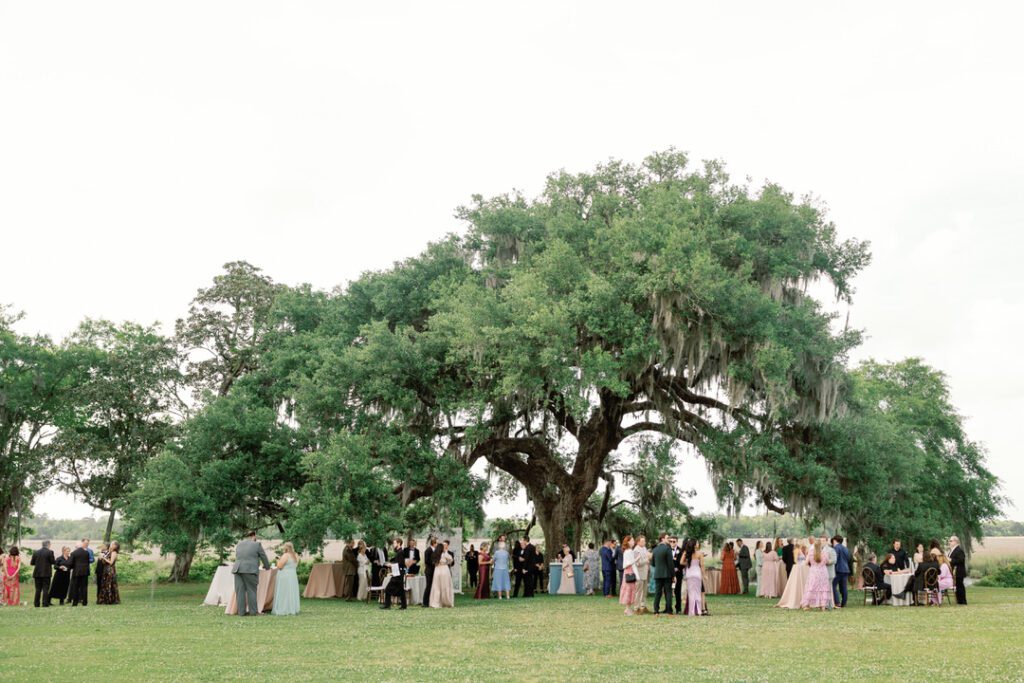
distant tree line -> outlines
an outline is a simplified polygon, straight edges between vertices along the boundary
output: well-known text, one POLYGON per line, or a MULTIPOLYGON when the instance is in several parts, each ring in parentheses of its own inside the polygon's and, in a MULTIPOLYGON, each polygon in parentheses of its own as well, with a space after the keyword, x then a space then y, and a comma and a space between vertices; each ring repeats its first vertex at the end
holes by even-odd
POLYGON ((477 197, 457 212, 466 229, 428 246, 421 254, 329 292, 277 283, 252 264, 234 261, 197 293, 169 336, 153 325, 87 320, 64 341, 23 334, 13 309, 0 309, 0 542, 15 534, 39 492, 57 485, 107 513, 106 537, 122 516, 124 538, 145 540, 175 554, 173 578, 186 580, 197 551, 227 548, 244 528, 275 527, 281 536, 314 550, 327 538, 359 534, 379 543, 387 535, 441 524, 482 525, 484 501, 527 495, 530 518, 551 545, 631 532, 686 529, 696 537, 729 524, 691 513, 675 476, 681 456, 704 458, 720 504, 734 510, 752 501, 788 520, 793 517, 865 540, 959 535, 968 545, 999 512, 998 480, 985 468, 983 448, 966 435, 943 374, 914 358, 849 366, 847 358, 862 332, 843 326, 807 290, 811 282, 827 282, 839 300, 852 301, 854 276, 870 262, 866 243, 841 239, 820 208, 771 184, 758 188, 732 183, 720 163, 691 166, 685 154, 670 149, 635 164, 613 161, 581 174, 552 173, 539 197, 477 197))

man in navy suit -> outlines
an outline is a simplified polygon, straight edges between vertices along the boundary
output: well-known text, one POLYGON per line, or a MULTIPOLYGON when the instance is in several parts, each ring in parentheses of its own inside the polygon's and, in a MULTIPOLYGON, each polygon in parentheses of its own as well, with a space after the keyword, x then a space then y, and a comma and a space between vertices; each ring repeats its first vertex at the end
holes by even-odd
POLYGON ((617 588, 622 584, 624 571, 623 566, 624 551, 623 551, 621 546, 613 542, 613 548, 616 573, 613 580, 613 587, 612 594, 617 596, 617 588))
POLYGON ((837 608, 842 608, 846 606, 848 594, 848 585, 852 567, 852 559, 848 549, 843 544, 843 537, 837 534, 832 539, 833 547, 836 553, 835 574, 833 581, 833 593, 834 603, 837 608))
POLYGON ((605 540, 600 551, 603 585, 603 593, 604 597, 611 597, 612 591, 615 573, 614 554, 611 540, 605 540))

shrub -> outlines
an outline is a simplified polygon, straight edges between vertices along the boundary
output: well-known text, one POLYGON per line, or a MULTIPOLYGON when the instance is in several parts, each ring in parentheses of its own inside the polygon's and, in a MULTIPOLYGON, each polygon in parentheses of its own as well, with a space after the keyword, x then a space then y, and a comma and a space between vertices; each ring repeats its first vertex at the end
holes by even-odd
POLYGON ((118 580, 119 584, 138 584, 151 582, 158 573, 158 569, 156 563, 152 561, 135 560, 126 555, 120 555, 116 564, 118 580))
POLYGON ((1024 588, 1024 562, 1017 562, 1001 566, 990 573, 984 578, 979 581, 977 585, 982 586, 986 586, 1008 588, 1024 588))

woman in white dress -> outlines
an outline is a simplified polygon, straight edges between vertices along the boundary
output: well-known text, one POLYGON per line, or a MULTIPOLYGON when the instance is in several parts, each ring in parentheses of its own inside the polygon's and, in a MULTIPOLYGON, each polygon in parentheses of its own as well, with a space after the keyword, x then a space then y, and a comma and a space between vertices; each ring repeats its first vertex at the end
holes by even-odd
POLYGON ((429 608, 454 608, 454 593, 451 569, 454 563, 454 558, 448 549, 449 544, 446 540, 442 547, 435 551, 434 558, 435 564, 429 599, 429 608))
POLYGON ((562 550, 562 577, 557 594, 568 594, 575 595, 576 593, 574 566, 573 567, 574 558, 568 545, 563 545, 562 550))
POLYGON ((754 553, 755 557, 755 574, 754 578, 755 582, 755 595, 756 593, 756 589, 759 585, 763 564, 764 552, 763 548, 764 542, 759 540, 756 544, 754 553))
POLYGON ((365 542, 360 540, 358 544, 357 557, 357 573, 358 581, 357 600, 367 600, 370 586, 370 559, 367 554, 367 548, 365 542))
POLYGON ((808 547, 805 543, 794 548, 794 564, 793 569, 789 576, 785 589, 779 602, 776 606, 787 609, 800 609, 805 586, 809 573, 809 567, 807 561, 808 547))

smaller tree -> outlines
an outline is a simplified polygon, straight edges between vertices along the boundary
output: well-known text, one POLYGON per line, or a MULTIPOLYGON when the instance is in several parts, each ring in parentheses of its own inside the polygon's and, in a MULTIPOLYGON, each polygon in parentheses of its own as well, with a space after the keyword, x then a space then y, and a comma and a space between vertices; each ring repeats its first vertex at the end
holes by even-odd
POLYGON ((177 353, 172 342, 159 334, 154 327, 145 327, 132 323, 117 325, 104 320, 86 320, 66 342, 66 347, 88 371, 71 396, 69 409, 50 448, 58 468, 61 486, 95 508, 109 512, 104 540, 109 541, 116 513, 124 507, 128 495, 135 487, 146 462, 157 454, 173 433, 174 427, 168 413, 174 388, 179 378, 177 353))

